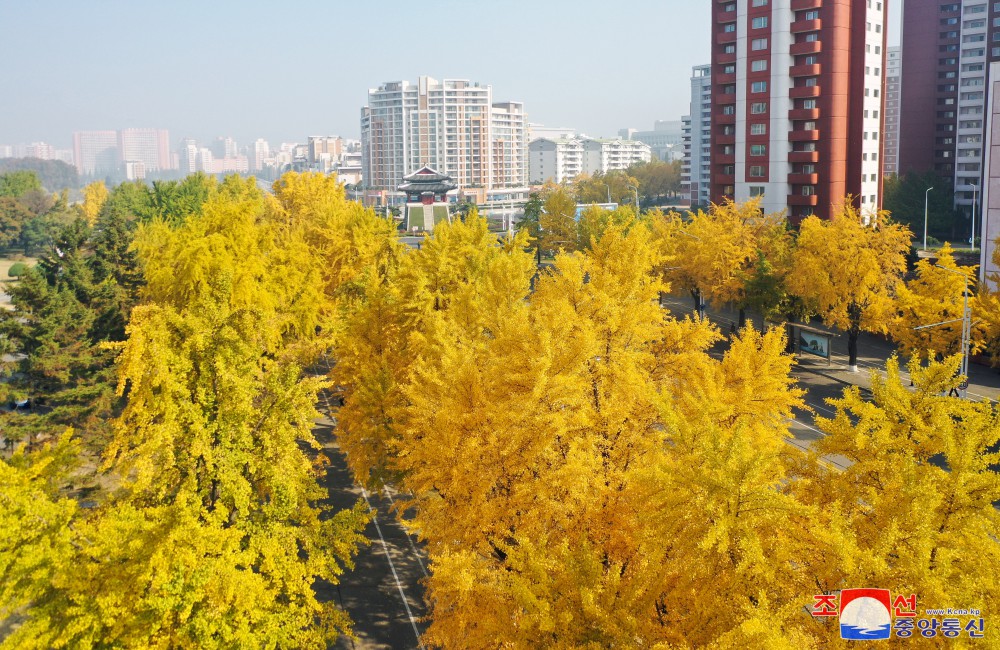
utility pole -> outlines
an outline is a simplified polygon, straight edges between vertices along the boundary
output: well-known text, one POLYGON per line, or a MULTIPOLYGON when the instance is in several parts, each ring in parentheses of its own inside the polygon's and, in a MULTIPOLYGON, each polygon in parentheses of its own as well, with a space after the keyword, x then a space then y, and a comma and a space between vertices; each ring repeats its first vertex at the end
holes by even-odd
POLYGON ((960 375, 964 378, 958 389, 960 398, 966 399, 969 382, 968 370, 971 333, 971 312, 968 302, 969 292, 968 288, 969 278, 965 273, 936 264, 935 267, 947 272, 961 276, 963 280, 963 315, 961 319, 953 319, 936 323, 914 327, 913 330, 920 330, 961 321, 963 325, 962 330, 962 359, 960 369, 960 375))
POLYGON ((925 216, 923 243, 923 250, 926 251, 927 249, 927 241, 928 219, 929 192, 934 188, 929 186, 925 192, 925 216))

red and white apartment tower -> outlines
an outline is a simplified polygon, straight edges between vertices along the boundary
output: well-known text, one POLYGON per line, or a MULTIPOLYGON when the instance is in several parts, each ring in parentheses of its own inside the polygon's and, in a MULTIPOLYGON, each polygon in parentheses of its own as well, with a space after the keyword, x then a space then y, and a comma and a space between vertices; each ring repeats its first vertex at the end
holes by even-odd
POLYGON ((740 201, 760 195, 766 212, 785 210, 794 223, 811 214, 828 219, 832 204, 840 204, 848 194, 864 213, 879 209, 881 205, 887 1, 883 0, 716 0, 713 5, 711 148, 711 199, 717 203, 728 197, 740 201))

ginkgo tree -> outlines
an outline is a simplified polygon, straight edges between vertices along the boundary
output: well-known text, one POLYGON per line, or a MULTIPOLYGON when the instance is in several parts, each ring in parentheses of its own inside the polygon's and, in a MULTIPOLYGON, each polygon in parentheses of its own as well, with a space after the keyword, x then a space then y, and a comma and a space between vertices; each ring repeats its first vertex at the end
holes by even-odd
MULTIPOLYGON (((957 265, 951 246, 946 243, 937 253, 936 262, 924 258, 917 262, 915 277, 898 288, 896 298, 897 314, 890 327, 890 332, 901 353, 908 358, 925 359, 961 353, 963 309, 968 302, 974 319, 978 310, 974 290, 975 267, 957 265)), ((971 353, 975 353, 983 341, 978 320, 974 320, 975 325, 971 353)))
POLYGON ((362 530, 369 516, 364 504, 334 514, 321 504, 326 492, 318 484, 324 458, 312 433, 318 393, 328 380, 305 375, 302 361, 315 358, 315 325, 327 299, 320 282, 315 289, 287 285, 288 277, 321 277, 321 261, 299 230, 286 229, 287 217, 249 181, 231 178, 224 181, 199 211, 180 222, 154 219, 139 231, 136 244, 147 282, 127 327, 128 339, 118 347, 118 394, 127 400, 104 454, 104 468, 121 486, 97 508, 77 515, 70 526, 70 542, 51 575, 37 574, 45 582, 20 591, 26 620, 7 641, 13 647, 322 647, 351 628, 347 615, 332 603, 319 601, 313 585, 320 580, 335 582, 364 538, 362 530))
POLYGON ((892 222, 886 213, 879 213, 874 220, 863 217, 849 200, 845 200, 833 213, 829 221, 810 216, 802 221, 792 259, 792 267, 787 277, 787 289, 822 317, 826 324, 846 331, 848 335, 849 367, 857 371, 858 338, 861 331, 887 333, 895 312, 894 298, 906 269, 906 254, 910 247, 911 233, 906 227, 892 222))

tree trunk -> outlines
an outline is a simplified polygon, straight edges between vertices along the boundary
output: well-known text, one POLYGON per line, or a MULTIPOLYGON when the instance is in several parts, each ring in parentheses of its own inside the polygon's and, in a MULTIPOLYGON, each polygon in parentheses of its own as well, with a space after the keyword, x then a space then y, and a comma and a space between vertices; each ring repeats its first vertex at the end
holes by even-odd
POLYGON ((787 345, 786 352, 792 355, 795 351, 795 332, 794 328, 795 320, 795 315, 792 313, 787 313, 787 345))
POLYGON ((857 358, 858 360, 858 352, 857 348, 859 333, 859 328, 852 326, 849 330, 848 342, 849 364, 849 369, 854 372, 858 372, 857 358))
POLYGON ((690 291, 694 301, 695 309, 700 319, 705 319, 705 304, 702 292, 698 289, 690 291))
POLYGON ((848 307, 848 314, 850 321, 848 336, 849 370, 858 372, 857 357, 858 359, 857 348, 858 339, 860 332, 860 326, 862 314, 861 307, 855 303, 851 303, 848 307))
POLYGON ((739 312, 738 323, 738 327, 741 331, 745 327, 746 323, 746 311, 744 307, 740 305, 739 312))

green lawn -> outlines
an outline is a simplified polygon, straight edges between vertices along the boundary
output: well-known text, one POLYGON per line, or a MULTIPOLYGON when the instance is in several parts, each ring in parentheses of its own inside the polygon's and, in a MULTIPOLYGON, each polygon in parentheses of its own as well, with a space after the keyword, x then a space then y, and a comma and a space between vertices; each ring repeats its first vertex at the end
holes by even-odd
MULTIPOLYGON (((18 262, 22 262, 28 266, 34 265, 37 260, 33 258, 10 259, 6 258, 0 258, 0 290, 5 289, 7 282, 17 282, 17 280, 9 276, 8 272, 11 266, 18 262)), ((10 308, 10 296, 4 291, 0 297, 0 308, 10 308)))

